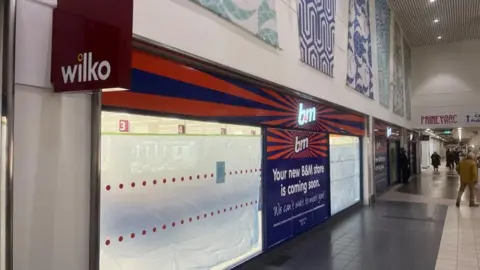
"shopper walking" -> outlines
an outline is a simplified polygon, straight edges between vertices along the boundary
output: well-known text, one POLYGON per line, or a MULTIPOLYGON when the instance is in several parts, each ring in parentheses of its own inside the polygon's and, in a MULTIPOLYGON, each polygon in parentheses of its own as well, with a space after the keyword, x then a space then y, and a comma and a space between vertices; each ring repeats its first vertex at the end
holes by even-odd
POLYGON ((405 149, 403 148, 400 149, 399 160, 400 170, 402 183, 407 184, 410 176, 409 165, 409 160, 405 149))
POLYGON ((475 203, 475 185, 478 180, 477 165, 473 153, 469 153, 466 158, 465 158, 457 165, 456 169, 460 176, 460 187, 457 196, 456 206, 459 207, 460 205, 461 198, 467 186, 469 190, 470 200, 470 207, 478 207, 479 205, 475 203))
POLYGON ((460 160, 460 150, 455 150, 454 155, 455 153, 455 163, 458 164, 459 164, 460 160))
POLYGON ((440 163, 441 158, 439 154, 435 151, 431 156, 431 159, 432 165, 434 168, 434 172, 438 172, 438 167, 440 166, 441 162, 440 163))
POLYGON ((446 164, 450 171, 452 171, 454 169, 455 165, 455 153, 449 149, 446 152, 446 160, 447 164, 446 164))

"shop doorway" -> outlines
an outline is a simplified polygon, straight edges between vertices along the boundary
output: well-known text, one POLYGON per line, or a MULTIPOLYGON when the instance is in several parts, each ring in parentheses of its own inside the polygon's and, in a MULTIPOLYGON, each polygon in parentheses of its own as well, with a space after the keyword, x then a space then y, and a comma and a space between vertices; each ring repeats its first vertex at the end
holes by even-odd
POLYGON ((229 125, 220 123, 112 112, 102 112, 102 143, 101 176, 102 186, 101 201, 101 270, 142 269, 189 269, 228 269, 260 253, 263 247, 262 243, 261 185, 262 138, 260 127, 229 125))
POLYGON ((416 175, 418 173, 417 170, 417 143, 415 142, 409 142, 409 154, 410 166, 410 170, 412 175, 416 175))
POLYGON ((398 155, 400 146, 400 142, 398 141, 388 141, 388 160, 389 182, 389 186, 395 184, 399 181, 400 177, 399 178, 400 173, 398 159, 398 155))

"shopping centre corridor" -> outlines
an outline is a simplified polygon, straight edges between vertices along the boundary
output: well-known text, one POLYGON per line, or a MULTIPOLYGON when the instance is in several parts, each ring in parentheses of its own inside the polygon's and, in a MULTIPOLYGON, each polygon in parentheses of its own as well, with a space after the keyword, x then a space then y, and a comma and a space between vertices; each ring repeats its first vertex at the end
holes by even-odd
POLYGON ((467 194, 464 194, 460 210, 455 207, 455 198, 458 185, 458 176, 443 169, 437 175, 427 170, 414 179, 406 186, 398 185, 380 197, 374 206, 352 209, 330 222, 313 230, 267 254, 242 266, 240 270, 258 269, 279 270, 348 269, 377 270, 434 270, 479 270, 480 244, 480 209, 468 207, 467 194))

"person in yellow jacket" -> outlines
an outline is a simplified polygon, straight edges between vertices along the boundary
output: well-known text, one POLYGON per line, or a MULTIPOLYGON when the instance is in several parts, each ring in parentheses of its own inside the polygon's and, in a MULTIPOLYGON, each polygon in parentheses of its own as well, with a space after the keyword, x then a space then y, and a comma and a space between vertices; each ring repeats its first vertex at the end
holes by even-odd
POLYGON ((460 177, 460 187, 458 192, 456 206, 459 207, 461 198, 467 186, 469 188, 470 200, 470 207, 478 207, 479 205, 475 203, 475 185, 478 180, 477 165, 473 153, 469 153, 466 158, 465 158, 457 165, 456 169, 460 177))

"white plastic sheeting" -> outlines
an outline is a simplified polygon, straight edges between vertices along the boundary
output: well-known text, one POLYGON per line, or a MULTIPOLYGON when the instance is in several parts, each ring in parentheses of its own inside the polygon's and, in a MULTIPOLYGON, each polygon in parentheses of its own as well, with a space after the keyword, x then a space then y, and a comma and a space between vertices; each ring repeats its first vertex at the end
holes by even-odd
POLYGON ((358 137, 334 135, 330 135, 330 184, 331 214, 333 215, 360 201, 360 168, 361 164, 360 153, 360 141, 358 137))
POLYGON ((259 209, 260 199, 261 136, 185 135, 166 135, 104 134, 102 138, 102 172, 101 241, 101 270, 162 269, 174 270, 187 269, 212 269, 227 268, 244 258, 261 251, 261 222, 259 209), (225 175, 216 175, 222 171, 224 161, 225 175))

